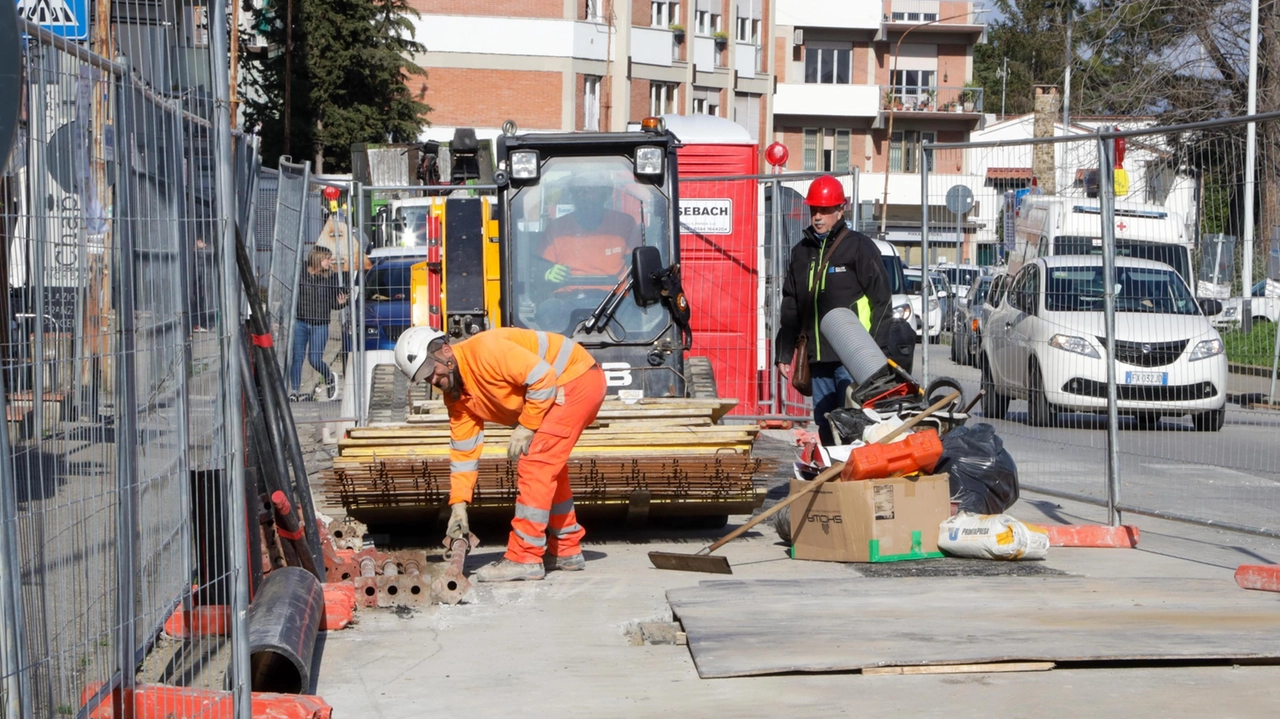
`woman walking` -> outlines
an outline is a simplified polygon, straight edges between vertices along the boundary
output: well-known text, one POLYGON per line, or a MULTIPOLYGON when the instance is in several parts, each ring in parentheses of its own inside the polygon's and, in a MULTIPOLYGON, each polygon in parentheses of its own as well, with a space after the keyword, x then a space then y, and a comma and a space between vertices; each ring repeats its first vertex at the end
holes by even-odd
POLYGON ((326 399, 334 399, 337 395, 337 378, 323 360, 323 353, 329 337, 331 312, 348 304, 349 295, 343 290, 339 274, 333 271, 333 257, 330 249, 315 245, 310 251, 299 279, 296 318, 292 341, 290 381, 291 381, 291 401, 300 401, 299 388, 301 384, 304 357, 326 382, 326 399))

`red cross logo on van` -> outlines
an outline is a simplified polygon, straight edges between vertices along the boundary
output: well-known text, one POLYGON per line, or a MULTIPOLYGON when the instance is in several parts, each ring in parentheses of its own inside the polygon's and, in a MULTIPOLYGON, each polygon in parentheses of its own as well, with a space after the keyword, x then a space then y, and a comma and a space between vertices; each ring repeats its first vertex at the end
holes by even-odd
POLYGON ((1122 232, 1126 230, 1127 226, 1123 221, 1119 221, 1116 226, 1118 230, 1122 232))

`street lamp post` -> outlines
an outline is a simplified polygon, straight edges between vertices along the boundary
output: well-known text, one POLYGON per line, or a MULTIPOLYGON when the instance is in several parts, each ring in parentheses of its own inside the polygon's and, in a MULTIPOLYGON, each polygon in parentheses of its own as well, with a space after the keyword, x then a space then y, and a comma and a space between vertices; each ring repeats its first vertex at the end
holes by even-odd
POLYGON ((887 220, 887 199, 889 184, 889 168, 887 163, 888 155, 891 150, 895 109, 892 101, 894 96, 894 80, 897 75, 897 65, 900 54, 900 47, 904 39, 915 29, 956 19, 973 16, 976 20, 977 16, 981 14, 981 10, 974 11, 940 18, 915 25, 904 31, 895 45, 893 55, 893 64, 890 77, 890 96, 887 135, 886 163, 884 184, 881 207, 881 214, 880 235, 882 240, 886 234, 887 220))
POLYGON ((1001 111, 1000 118, 1002 122, 1006 119, 1005 104, 1006 99, 1007 79, 1008 73, 1007 71, 1008 59, 1006 55, 1003 59, 1002 69, 997 74, 1001 80, 1001 111))

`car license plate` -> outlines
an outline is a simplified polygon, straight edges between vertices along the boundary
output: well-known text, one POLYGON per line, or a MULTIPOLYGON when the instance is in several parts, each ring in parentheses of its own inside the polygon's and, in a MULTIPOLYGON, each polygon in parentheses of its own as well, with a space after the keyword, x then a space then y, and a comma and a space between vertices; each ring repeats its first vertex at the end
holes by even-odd
POLYGON ((1127 371, 1125 377, 1125 384, 1138 385, 1167 385, 1167 372, 1155 372, 1127 371))

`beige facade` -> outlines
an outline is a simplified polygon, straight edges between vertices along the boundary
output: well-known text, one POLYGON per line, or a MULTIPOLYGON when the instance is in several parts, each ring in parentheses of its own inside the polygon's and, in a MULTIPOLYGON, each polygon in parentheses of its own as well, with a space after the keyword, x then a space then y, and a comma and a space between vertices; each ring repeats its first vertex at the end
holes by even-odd
MULTIPOLYGON (((847 171, 855 167, 861 174, 857 202, 873 202, 872 213, 878 219, 887 193, 889 219, 901 227, 919 226, 920 185, 918 152, 921 141, 961 142, 982 125, 984 109, 981 88, 971 88, 974 45, 983 40, 985 30, 975 3, 932 0, 890 0, 837 4, 805 0, 777 0, 774 71, 777 77, 772 139, 784 143, 789 150, 788 171, 847 171)), ((964 174, 962 151, 938 152, 931 174, 964 174)))

